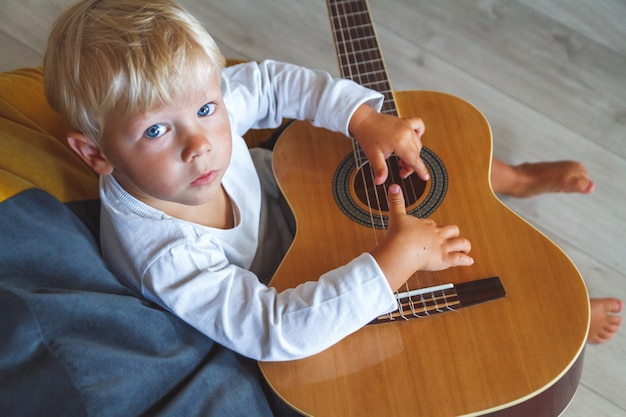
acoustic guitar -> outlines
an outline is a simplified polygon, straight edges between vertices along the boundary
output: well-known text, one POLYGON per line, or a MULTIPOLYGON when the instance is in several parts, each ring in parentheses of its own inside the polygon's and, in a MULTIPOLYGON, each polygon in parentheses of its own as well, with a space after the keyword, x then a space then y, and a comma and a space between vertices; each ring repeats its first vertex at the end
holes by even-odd
MULTIPOLYGON (((323 352, 301 360, 260 363, 261 371, 273 390, 297 412, 315 416, 454 416, 461 415, 556 416, 567 407, 579 384, 590 315, 587 290, 575 265, 553 242, 501 203, 490 188, 492 145, 490 126, 479 110, 466 101, 452 95, 427 91, 392 92, 366 1, 360 0, 328 0, 327 4, 342 76, 384 93, 383 112, 423 118, 426 126, 422 156, 433 178, 425 183, 414 175, 401 182, 407 201, 407 211, 416 216, 430 217, 440 224, 456 224, 472 244, 473 266, 434 272, 417 272, 397 294, 398 311, 381 317, 323 352)), ((385 187, 373 187, 370 168, 353 139, 296 121, 280 137, 274 151, 274 172, 296 218, 297 228, 295 239, 270 284, 280 290, 293 287, 346 263, 384 239, 386 219, 385 187)), ((391 170, 396 164, 390 157, 391 170)), ((389 181, 399 182, 397 175, 389 181)))

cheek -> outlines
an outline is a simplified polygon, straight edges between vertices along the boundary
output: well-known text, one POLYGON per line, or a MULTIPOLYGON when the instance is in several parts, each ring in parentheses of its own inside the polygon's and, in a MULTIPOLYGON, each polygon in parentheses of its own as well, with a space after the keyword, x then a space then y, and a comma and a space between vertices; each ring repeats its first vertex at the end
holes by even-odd
POLYGON ((152 194, 156 194, 167 193, 176 187, 176 183, 178 174, 177 166, 171 163, 170 159, 162 155, 136 155, 139 157, 127 166, 127 171, 136 185, 148 192, 152 194))
POLYGON ((220 150, 221 148, 221 156, 229 161, 232 155, 232 133, 230 127, 230 125, 227 120, 225 124, 222 128, 220 133, 221 143, 220 150))
POLYGON ((228 137, 228 140, 225 147, 225 154, 224 156, 228 158, 229 162, 232 155, 232 137, 230 134, 228 137))

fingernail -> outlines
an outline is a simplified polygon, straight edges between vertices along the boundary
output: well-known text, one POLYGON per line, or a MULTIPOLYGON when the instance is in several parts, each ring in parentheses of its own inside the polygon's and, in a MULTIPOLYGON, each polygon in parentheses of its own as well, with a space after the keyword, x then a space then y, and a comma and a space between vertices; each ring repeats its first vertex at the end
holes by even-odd
POLYGON ((400 186, 396 184, 392 184, 389 188, 389 192, 392 194, 399 194, 400 190, 400 186))

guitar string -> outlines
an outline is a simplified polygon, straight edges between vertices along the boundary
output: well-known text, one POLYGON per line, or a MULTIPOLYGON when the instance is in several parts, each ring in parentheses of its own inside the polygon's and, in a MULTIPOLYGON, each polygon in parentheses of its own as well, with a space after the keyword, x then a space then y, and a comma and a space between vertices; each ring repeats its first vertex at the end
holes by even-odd
MULTIPOLYGON (((358 39, 361 40, 365 47, 359 46, 362 54, 367 58, 364 62, 369 63, 369 72, 365 74, 366 81, 361 80, 364 85, 379 90, 385 97, 382 113, 397 115, 397 112, 389 79, 386 75, 385 69, 382 58, 382 53, 379 47, 374 31, 372 19, 368 11, 360 7, 355 18, 359 20, 358 24, 353 26, 359 34, 358 39), (383 75, 381 83, 380 79, 380 73, 383 75), (375 88, 376 84, 380 85, 380 88, 375 88), (374 77, 374 82, 370 79, 374 77)), ((396 178, 396 173, 394 169, 390 169, 392 164, 388 163, 388 173, 391 183, 398 183, 402 188, 403 192, 407 197, 407 201, 411 197, 408 193, 407 183, 412 186, 412 183, 402 178, 396 178)), ((416 315, 415 305, 413 301, 413 297, 408 297, 408 306, 411 314, 416 315)), ((400 317, 406 318, 402 301, 399 299, 399 313, 400 317)), ((404 288, 406 292, 410 291, 409 279, 404 284, 404 288)), ((394 160, 399 165, 397 155, 391 155, 388 161, 394 160)), ((415 201, 415 189, 411 187, 412 196, 415 201)), ((387 198, 387 190, 385 186, 385 198, 387 198)), ((413 274, 413 278, 418 278, 418 274, 413 274)), ((362 3, 356 4, 363 7, 362 3)), ((386 205, 390 206, 388 200, 386 205)))
MULTIPOLYGON (((361 84, 377 90, 385 95, 385 99, 382 111, 382 113, 397 115, 392 91, 389 79, 388 79, 377 40, 375 35, 371 17, 366 7, 361 7, 354 11, 345 14, 353 19, 352 25, 348 25, 354 31, 358 33, 355 41, 353 38, 354 63, 353 65, 358 68, 359 62, 364 60, 359 58, 355 55, 358 53, 366 57, 365 63, 370 63, 369 72, 356 71, 361 84), (384 88, 375 88, 375 84, 384 84, 384 88), (364 47, 356 42, 361 42, 365 44, 364 47), (382 76, 376 78, 376 74, 382 74, 382 76), (374 82, 370 79, 374 76, 374 82)), ((417 202, 417 192, 412 181, 408 181, 402 178, 395 179, 395 170, 389 169, 391 183, 398 183, 403 189, 408 201, 412 200, 417 202)), ((363 6, 363 2, 349 2, 352 5, 363 6)), ((392 155, 389 159, 398 161, 397 155, 392 155)), ((422 209, 418 205, 418 212, 422 209)))
MULTIPOLYGON (((387 74, 382 56, 382 52, 378 44, 372 20, 371 15, 367 9, 367 0, 356 2, 365 9, 362 15, 365 20, 361 22, 361 26, 367 28, 372 31, 369 35, 368 48, 368 54, 379 54, 375 58, 385 81, 387 90, 386 89, 387 112, 398 116, 397 109, 390 80, 387 74)), ((401 184, 408 201, 412 198, 412 201, 417 202, 417 192, 412 181, 408 178, 405 180, 400 177, 399 181, 395 179, 392 180, 401 184)), ((420 278, 420 274, 414 273, 412 278, 418 287, 424 286, 420 278)), ((413 308, 413 298, 409 296, 409 304, 413 308)), ((425 301, 422 294, 421 296, 420 303, 425 306, 425 301)), ((405 283, 405 287, 408 292, 410 279, 405 283)), ((399 158, 395 155, 392 157, 399 163, 399 158)), ((418 206, 418 216, 421 216, 419 204, 418 206)), ((427 308, 423 311, 428 314, 427 308)), ((392 169, 391 173, 395 175, 395 173, 392 169)), ((375 68, 373 72, 377 72, 375 68)), ((426 286, 430 286, 429 282, 426 286)))
MULTIPOLYGON (((335 2, 329 0, 329 5, 332 9, 334 3, 337 9, 342 8, 343 14, 335 13, 335 16, 344 16, 345 26, 341 26, 344 22, 339 18, 333 23, 338 27, 334 29, 342 75, 367 87, 375 89, 384 95, 384 102, 381 113, 397 115, 392 91, 388 77, 384 76, 384 83, 379 80, 371 81, 370 77, 378 73, 386 74, 381 52, 374 32, 372 19, 367 8, 361 7, 354 12, 351 5, 363 6, 364 1, 360 2, 335 2), (363 74, 358 68, 359 62, 364 61, 356 55, 360 54, 368 58, 362 65, 371 72, 363 74), (355 39, 349 32, 351 26, 358 35, 355 39), (375 84, 386 84, 384 89, 374 87, 375 84), (366 44, 367 48, 357 45, 359 41, 366 44), (382 67, 377 68, 371 63, 376 63, 382 67), (344 66, 341 57, 347 60, 344 66), (341 44, 345 52, 341 52, 341 44), (352 56, 352 63, 350 59, 350 52, 352 56), (348 74, 344 74, 347 67, 348 74), (371 29, 370 33, 365 29, 371 29), (346 8, 350 8, 349 12, 346 8)), ((402 178, 396 179, 394 170, 391 169, 391 164, 387 162, 391 182, 399 184, 402 188, 403 192, 417 202, 417 192, 413 183, 402 178)), ((364 168, 363 155, 359 153, 360 147, 353 140, 353 150, 357 167, 364 168)), ((374 216, 368 187, 366 186, 365 192, 373 230, 374 228, 374 216)), ((379 199, 379 194, 373 184, 377 204, 379 221, 383 224, 384 216, 379 199)), ((426 308, 426 301, 421 294, 418 303, 424 306, 423 311, 425 315, 429 314, 426 308)), ((415 304, 412 297, 408 297, 409 307, 415 316, 415 304)), ((419 287, 423 286, 418 274, 414 272, 413 277, 419 287)), ((383 183, 384 197, 387 200, 387 186, 383 183)), ((365 169, 361 169, 362 179, 365 185, 365 169)), ((410 290, 409 280, 404 284, 406 291, 410 290)), ((374 174, 370 169, 371 183, 374 184, 374 174)), ((378 246, 378 239, 374 229, 375 241, 378 246)), ((418 216, 421 217, 420 208, 418 204, 418 216)), ((398 158, 395 154, 389 158, 398 158)))
MULTIPOLYGON (((367 48, 362 48, 362 53, 368 56, 366 62, 372 63, 369 72, 364 75, 368 78, 363 84, 372 88, 374 84, 384 84, 384 90, 376 89, 385 95, 385 104, 382 113, 397 115, 397 111, 394 100, 390 81, 387 75, 382 56, 374 30, 370 14, 366 8, 358 11, 355 15, 359 23, 353 26, 363 33, 360 39, 365 41, 367 48), (377 80, 375 74, 383 74, 377 80), (370 81, 370 77, 374 77, 374 81, 370 81)), ((395 170, 390 169, 391 179, 391 183, 397 183, 401 185, 408 201, 417 201, 417 192, 412 181, 401 178, 395 179, 395 170)), ((394 154, 389 158, 398 162, 399 158, 394 154)), ((363 6, 363 2, 356 2, 356 4, 363 6)), ((418 211, 421 210, 418 205, 418 211)))
MULTIPOLYGON (((356 82, 360 81, 353 72, 349 52, 349 48, 355 55, 355 49, 350 37, 345 28, 350 26, 350 22, 342 22, 342 17, 347 20, 348 14, 345 9, 345 4, 336 3, 337 11, 335 14, 337 18, 334 23, 336 27, 335 32, 337 51, 340 61, 340 71, 343 76, 356 82), (339 8, 343 9, 341 14, 339 8), (346 60, 345 64, 341 61, 346 60), (348 34, 348 39, 345 38, 348 34)), ((370 222, 374 237, 375 245, 379 245, 378 237, 375 226, 375 215, 372 209, 372 201, 367 183, 365 164, 361 149, 358 143, 353 138, 352 142, 353 152, 356 168, 360 171, 361 179, 363 182, 366 202, 369 209, 370 222)), ((379 204, 378 194, 374 188, 374 194, 379 204)), ((379 213, 379 221, 383 221, 382 213, 379 213)), ((353 62, 357 57, 353 56, 353 62)), ((373 178, 369 178, 373 183, 373 178)))
MULTIPOLYGON (((339 17, 334 23, 339 28, 335 28, 336 33, 335 37, 338 42, 336 43, 338 55, 340 62, 340 71, 344 77, 347 75, 348 78, 361 84, 366 85, 363 81, 357 68, 356 74, 359 74, 358 79, 353 72, 353 70, 348 53, 349 49, 355 55, 357 50, 354 40, 349 33, 347 35, 350 40, 350 44, 346 39, 346 27, 350 28, 350 22, 346 22, 345 27, 342 28, 342 21, 339 17), (346 68, 349 73, 346 74, 346 68), (343 63, 344 60, 348 62, 343 63), (341 50, 343 46, 343 51, 341 50)), ((361 157, 355 150, 356 165, 361 171, 362 178, 365 189, 365 193, 370 215, 370 219, 375 239, 375 245, 379 244, 377 237, 376 229, 374 226, 374 218, 369 193, 369 188, 365 179, 365 171, 364 166, 361 162, 361 157)), ((347 20, 350 18, 343 4, 343 14, 335 13, 335 16, 342 17, 347 20)), ((376 187, 371 177, 373 187, 379 209, 381 207, 376 187)), ((358 62, 356 56, 353 56, 353 61, 358 62)), ((355 149, 356 151, 358 145, 354 142, 355 149)))
MULTIPOLYGON (((343 15, 346 21, 342 33, 347 34, 347 40, 344 36, 344 49, 351 51, 352 56, 347 55, 346 58, 348 61, 346 66, 350 72, 349 78, 357 82, 362 85, 369 87, 370 83, 369 80, 365 80, 362 71, 359 71, 358 67, 360 60, 357 54, 361 53, 361 49, 357 44, 358 36, 352 36, 350 32, 350 28, 356 31, 357 26, 353 20, 355 16, 351 9, 348 11, 344 9, 351 6, 349 3, 344 2, 343 5, 344 8, 343 15)), ((380 224, 384 224, 384 215, 382 209, 379 192, 374 182, 375 177, 373 170, 369 169, 370 176, 369 180, 372 185, 376 202, 378 209, 377 217, 380 224)), ((383 198, 387 199, 387 189, 385 183, 382 187, 384 191, 383 198)), ((372 213, 372 205, 370 199, 368 192, 368 206, 372 213)), ((360 166, 364 167, 365 163, 362 160, 360 166)), ((363 154, 359 155, 363 158, 363 154)))
MULTIPOLYGON (((346 31, 350 28, 349 16, 345 3, 340 4, 329 1, 329 7, 341 8, 342 14, 337 10, 331 18, 334 26, 333 31, 335 35, 337 51, 337 55, 339 59, 340 71, 342 76, 350 79, 364 85, 360 72, 357 67, 356 74, 359 74, 358 79, 353 70, 352 63, 349 56, 350 50, 353 55, 352 60, 358 63, 356 55, 357 49, 353 37, 346 31), (342 19, 346 20, 345 25, 342 19)), ((357 143, 353 139, 353 148, 357 169, 360 169, 365 190, 365 194, 369 211, 371 224, 374 235, 375 245, 379 244, 377 237, 376 229, 374 226, 374 217, 369 192, 369 188, 365 179, 365 169, 360 160, 361 156, 358 151, 359 147, 357 143)), ((378 197, 374 186, 374 194, 378 197)), ((372 178, 372 185, 374 183, 372 178)))

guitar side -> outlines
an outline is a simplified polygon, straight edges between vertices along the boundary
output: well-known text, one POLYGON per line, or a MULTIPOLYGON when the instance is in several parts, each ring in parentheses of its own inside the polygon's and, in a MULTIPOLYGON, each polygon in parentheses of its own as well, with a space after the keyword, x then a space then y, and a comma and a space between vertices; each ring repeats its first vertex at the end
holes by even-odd
MULTIPOLYGON (((363 328, 320 354, 296 361, 260 363, 261 370, 272 388, 292 407, 310 415, 466 415, 490 413, 505 415, 530 415, 527 410, 540 411, 534 415, 557 415, 569 402, 578 384, 589 319, 588 295, 580 275, 570 260, 556 245, 501 203, 492 192, 489 182, 491 154, 491 135, 488 123, 479 111, 469 103, 450 95, 432 92, 402 92, 394 94, 401 116, 415 115, 423 118, 427 127, 422 143, 437 154, 447 168, 447 195, 430 217, 441 224, 457 224, 472 243, 473 266, 432 273, 418 273, 419 284, 461 283, 492 276, 500 276, 507 293, 505 298, 453 312, 407 321, 401 320, 363 328)), ((296 217, 297 231, 292 245, 271 283, 279 290, 317 279, 322 273, 346 263, 384 238, 384 233, 355 223, 338 208, 332 192, 332 178, 337 165, 353 149, 349 139, 298 121, 287 129, 277 144, 274 154, 275 175, 296 217)))

